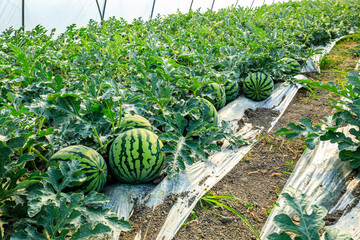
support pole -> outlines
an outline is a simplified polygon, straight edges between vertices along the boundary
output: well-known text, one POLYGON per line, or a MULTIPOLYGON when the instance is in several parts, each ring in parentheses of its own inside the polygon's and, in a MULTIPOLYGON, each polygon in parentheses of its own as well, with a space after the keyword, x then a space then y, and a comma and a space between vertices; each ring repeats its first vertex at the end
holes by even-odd
POLYGON ((108 0, 105 0, 102 14, 102 22, 104 20, 106 7, 107 1, 108 0))
POLYGON ((151 14, 150 18, 152 19, 155 5, 156 1, 157 0, 154 0, 153 3, 151 14))
POLYGON ((22 23, 23 31, 25 31, 25 0, 22 0, 22 23))
POLYGON ((213 0, 211 8, 211 11, 213 11, 213 7, 215 2, 215 0, 213 0))
POLYGON ((250 7, 251 9, 255 0, 253 0, 250 7))
POLYGON ((239 0, 237 0, 236 4, 235 5, 235 9, 237 7, 238 3, 239 0))
POLYGON ((101 21, 102 23, 103 17, 100 7, 98 0, 96 0, 96 2, 99 14, 100 14, 101 21))
POLYGON ((264 0, 263 5, 264 5, 266 0, 264 0))
POLYGON ((189 10, 189 13, 191 11, 194 0, 192 0, 191 3, 189 10))

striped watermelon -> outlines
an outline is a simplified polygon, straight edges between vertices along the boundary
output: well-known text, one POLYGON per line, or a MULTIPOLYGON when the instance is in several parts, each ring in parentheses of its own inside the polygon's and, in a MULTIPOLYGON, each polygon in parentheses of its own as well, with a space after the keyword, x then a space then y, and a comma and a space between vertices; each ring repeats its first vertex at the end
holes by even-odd
POLYGON ((239 91, 239 87, 237 82, 235 81, 230 80, 226 81, 225 86, 226 101, 229 102, 233 100, 237 97, 239 91))
POLYGON ((148 182, 156 178, 163 168, 164 156, 162 152, 160 151, 163 145, 161 141, 158 139, 157 135, 150 131, 142 128, 135 128, 127 131, 119 135, 114 141, 110 149, 109 160, 110 167, 115 176, 121 181, 127 183, 143 183, 148 182))
POLYGON ((49 160, 46 167, 54 166, 59 167, 60 161, 78 160, 83 168, 81 172, 85 174, 86 178, 82 183, 74 188, 85 192, 88 193, 93 190, 96 191, 101 191, 106 183, 108 171, 107 166, 103 158, 99 153, 92 149, 81 145, 76 146, 70 146, 62 149, 55 153, 49 160))
POLYGON ((280 60, 279 60, 285 67, 284 73, 294 76, 298 74, 300 74, 301 68, 300 64, 294 59, 288 58, 284 58, 280 60))
POLYGON ((136 115, 128 115, 121 119, 121 121, 120 126, 127 130, 134 128, 142 128, 151 129, 151 125, 149 121, 143 117, 135 114, 136 115))
POLYGON ((212 83, 205 85, 201 90, 201 94, 203 97, 204 98, 214 105, 217 110, 225 106, 226 102, 226 96, 224 87, 223 87, 216 83, 212 83))
POLYGON ((274 83, 272 79, 267 75, 263 73, 257 72, 258 73, 253 73, 248 76, 244 81, 243 87, 244 95, 248 98, 255 101, 261 101, 267 99, 272 93, 274 89, 274 83))
POLYGON ((218 124, 219 118, 216 110, 213 104, 212 104, 207 100, 203 98, 197 97, 196 99, 200 102, 202 109, 201 113, 202 115, 202 119, 205 121, 211 122, 215 124, 218 124))

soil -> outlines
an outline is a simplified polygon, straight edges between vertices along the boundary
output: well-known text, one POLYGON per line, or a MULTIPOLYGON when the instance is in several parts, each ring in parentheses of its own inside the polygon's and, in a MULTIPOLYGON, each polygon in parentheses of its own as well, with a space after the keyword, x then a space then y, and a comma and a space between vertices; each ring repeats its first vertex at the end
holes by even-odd
MULTIPOLYGON (((321 119, 333 113, 333 108, 329 106, 329 93, 325 91, 311 91, 304 89, 300 89, 282 116, 269 134, 260 137, 259 141, 237 166, 232 169, 222 180, 211 189, 208 195, 233 195, 239 199, 225 199, 221 201, 232 208, 246 218, 259 234, 272 208, 276 205, 276 201, 282 189, 306 146, 304 139, 287 139, 283 136, 275 136, 274 133, 291 122, 296 122, 303 118, 310 118, 315 123, 321 123, 321 119)), ((204 200, 200 200, 202 204, 197 204, 195 208, 174 238, 176 240, 201 239, 218 240, 234 239, 255 240, 256 236, 244 222, 233 213, 223 208, 207 204, 204 200)), ((338 44, 322 64, 323 69, 332 71, 319 74, 308 74, 306 77, 323 82, 338 82, 344 80, 344 75, 332 70, 343 71, 349 71, 355 67, 356 58, 347 55, 348 49, 360 43, 353 41, 344 40, 338 44), (342 62, 337 62, 343 54, 342 62), (332 65, 336 60, 336 68, 332 65)), ((166 213, 178 196, 172 194, 162 205, 158 206, 156 211, 142 206, 136 208, 130 220, 131 225, 136 229, 140 226, 147 239, 155 239, 156 234, 165 219, 166 213), (149 230, 150 221, 153 232, 149 230)), ((238 122, 239 128, 246 122, 250 122, 255 126, 261 126, 255 120, 259 114, 272 118, 277 117, 278 113, 269 109, 247 110, 244 120, 238 122)), ((337 212, 325 219, 327 225, 335 223, 340 216, 337 212)), ((134 230, 121 235, 120 239, 134 239, 134 230)), ((360 194, 359 186, 355 193, 360 194)))
POLYGON ((168 213, 178 197, 184 197, 183 194, 186 195, 189 193, 182 193, 180 196, 176 194, 172 194, 166 197, 165 201, 159 205, 154 208, 150 208, 144 205, 136 205, 131 214, 129 220, 133 229, 132 231, 126 232, 121 232, 120 239, 135 239, 136 234, 140 232, 141 236, 141 239, 150 239, 148 240, 156 239, 156 237, 166 219, 168 213))
MULTIPOLYGON (((303 118, 310 118, 315 123, 320 123, 325 116, 331 115, 333 108, 329 106, 329 93, 325 91, 309 91, 305 89, 300 89, 282 116, 269 134, 262 137, 258 143, 241 162, 236 166, 216 185, 212 188, 210 194, 219 195, 234 195, 241 200, 224 200, 224 202, 246 218, 259 234, 271 210, 274 206, 279 195, 297 161, 304 150, 306 145, 303 139, 287 139, 283 136, 275 136, 274 133, 291 122, 296 122, 303 118), (247 206, 244 202, 252 206, 247 206)), ((174 240, 195 239, 234 239, 255 240, 256 236, 244 222, 234 214, 219 207, 207 206, 207 211, 198 204, 183 226, 175 236, 174 240)), ((351 72, 355 67, 357 58, 348 54, 348 49, 360 44, 355 41, 345 40, 338 43, 322 65, 324 71, 320 74, 307 74, 307 78, 323 82, 340 82, 344 80, 344 75, 336 71, 351 72)), ((327 225, 334 224, 341 215, 338 211, 324 219, 327 225)), ((250 115, 256 114, 256 111, 250 110, 250 115)), ((239 128, 245 121, 239 121, 239 128)), ((274 115, 265 114, 270 117, 277 117, 274 115)), ((356 193, 360 187, 358 186, 356 193)))

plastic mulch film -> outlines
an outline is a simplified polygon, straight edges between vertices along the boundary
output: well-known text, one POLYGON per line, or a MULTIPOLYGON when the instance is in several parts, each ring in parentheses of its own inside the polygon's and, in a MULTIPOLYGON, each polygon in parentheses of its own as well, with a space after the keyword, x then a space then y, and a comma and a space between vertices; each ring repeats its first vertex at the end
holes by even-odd
MULTIPOLYGON (((241 97, 230 103, 219 112, 220 118, 230 122, 234 128, 238 128, 238 122, 244 115, 245 109, 267 108, 278 115, 270 120, 269 116, 266 128, 258 126, 254 126, 250 123, 245 123, 241 129, 236 133, 243 136, 244 138, 253 140, 251 144, 234 150, 226 148, 210 157, 207 162, 198 162, 190 166, 187 166, 186 171, 170 179, 166 178, 156 186, 150 185, 135 185, 119 184, 108 187, 105 192, 109 197, 111 201, 109 205, 111 209, 117 212, 118 216, 128 219, 132 211, 134 204, 138 205, 143 204, 151 209, 164 202, 167 196, 175 194, 179 196, 171 208, 169 212, 164 215, 166 219, 159 232, 156 239, 171 239, 176 233, 195 206, 198 200, 233 168, 253 146, 257 140, 256 136, 262 132, 269 132, 282 115, 296 93, 299 87, 293 84, 284 83, 276 86, 271 98, 261 102, 254 102, 243 97, 241 97)), ((137 239, 141 239, 144 233, 139 232, 137 239)), ((120 233, 114 233, 114 239, 118 239, 120 233)))
MULTIPOLYGON (((135 239, 141 239, 150 231, 157 231, 156 239, 166 240, 174 237, 176 233, 191 212, 200 198, 227 174, 251 149, 256 144, 257 140, 256 136, 261 133, 269 132, 280 118, 299 89, 299 86, 287 83, 283 83, 275 86, 275 90, 270 98, 261 102, 254 102, 244 97, 240 97, 227 105, 218 112, 221 120, 229 121, 233 129, 239 128, 238 123, 244 117, 246 109, 264 109, 268 109, 279 114, 273 118, 268 113, 260 117, 266 119, 266 124, 261 127, 245 122, 242 127, 237 133, 246 139, 252 139, 251 144, 242 147, 234 150, 226 148, 210 157, 207 162, 198 162, 190 166, 187 166, 186 171, 170 179, 166 178, 156 186, 149 184, 136 185, 120 184, 110 186, 105 189, 105 193, 110 199, 108 206, 117 213, 118 217, 128 220, 133 213, 136 206, 144 205, 149 208, 151 208, 156 212, 159 205, 163 203, 166 198, 172 195, 178 196, 168 212, 167 210, 163 217, 165 219, 159 230, 149 226, 145 229, 138 230, 135 239)), ((342 38, 339 38, 322 49, 323 52, 330 52, 335 43, 342 38)), ((302 68, 302 72, 314 72, 315 67, 302 68)), ((121 232, 113 232, 113 239, 118 240, 121 232)), ((306 78, 302 75, 298 75, 297 79, 306 78)), ((317 66, 316 62, 309 66, 317 66)))
MULTIPOLYGON (((354 196, 354 191, 359 184, 360 180, 360 173, 354 176, 354 172, 350 168, 348 162, 344 163, 338 157, 339 152, 337 144, 333 144, 328 142, 321 142, 312 150, 306 149, 299 160, 292 174, 284 187, 283 193, 288 188, 296 189, 312 197, 313 200, 311 205, 319 205, 323 206, 328 210, 328 214, 332 214, 336 213, 341 215, 340 219, 332 226, 350 233, 354 240, 360 239, 360 205, 359 198, 354 196)), ((284 206, 284 201, 281 196, 277 201, 280 207, 275 207, 268 218, 262 230, 261 239, 265 239, 270 234, 279 230, 274 224, 273 220, 275 216, 281 213, 286 213, 291 214, 291 209, 284 206)), ((341 129, 348 136, 349 127, 341 129)))

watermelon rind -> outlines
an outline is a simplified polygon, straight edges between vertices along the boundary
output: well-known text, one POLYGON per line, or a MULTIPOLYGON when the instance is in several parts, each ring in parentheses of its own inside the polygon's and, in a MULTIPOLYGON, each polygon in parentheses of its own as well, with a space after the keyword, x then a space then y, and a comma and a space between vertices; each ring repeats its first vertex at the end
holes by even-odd
POLYGON ((239 86, 237 82, 232 80, 227 80, 224 85, 225 89, 226 99, 227 102, 233 101, 238 95, 239 91, 239 86))
POLYGON ((208 122, 213 123, 217 125, 219 121, 219 117, 218 116, 217 111, 213 104, 207 100, 203 98, 197 97, 196 99, 200 102, 201 106, 201 115, 203 120, 208 122))
POLYGON ((108 169, 105 161, 99 153, 92 149, 88 147, 80 145, 75 145, 64 148, 55 153, 49 160, 46 167, 54 166, 59 167, 60 161, 66 161, 77 160, 83 168, 81 171, 87 178, 82 182, 73 188, 73 190, 81 190, 86 194, 93 190, 99 192, 103 189, 106 183, 108 173, 108 169))
POLYGON ((207 100, 214 105, 217 110, 218 110, 225 106, 226 102, 226 99, 225 88, 217 83, 210 83, 201 88, 201 94, 203 98, 207 100))
POLYGON ((135 114, 136 115, 128 115, 122 118, 121 121, 120 126, 124 128, 124 131, 129 130, 135 128, 145 128, 150 130, 151 128, 151 123, 145 118, 139 115, 135 114))
POLYGON ((301 66, 300 66, 299 62, 294 59, 290 58, 284 58, 280 60, 279 60, 285 67, 284 73, 294 76, 300 74, 301 70, 301 66))
POLYGON ((259 72, 255 73, 253 73, 248 76, 244 81, 243 88, 244 96, 254 101, 262 101, 270 97, 274 89, 274 83, 271 77, 263 73, 259 72))
POLYGON ((155 179, 160 173, 163 167, 164 160, 164 156, 161 150, 163 145, 155 133, 143 128, 135 128, 122 133, 114 140, 110 149, 109 158, 109 166, 116 178, 122 182, 132 184, 149 182, 155 179))

